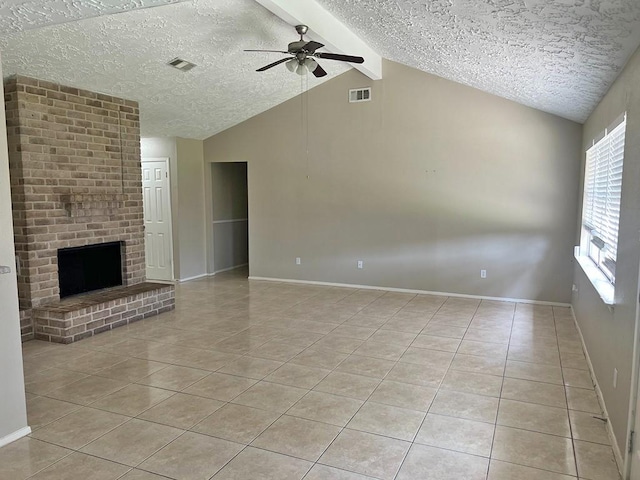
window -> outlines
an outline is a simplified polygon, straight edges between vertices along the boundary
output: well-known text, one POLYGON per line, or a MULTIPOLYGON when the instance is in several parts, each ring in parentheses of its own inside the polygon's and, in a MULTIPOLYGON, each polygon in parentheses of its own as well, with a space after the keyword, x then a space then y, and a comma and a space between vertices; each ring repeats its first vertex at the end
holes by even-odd
MULTIPOLYGON (((613 287, 615 283, 620 206, 626 122, 626 114, 618 119, 610 129, 605 130, 603 137, 595 143, 586 153, 586 161, 580 251, 581 260, 588 259, 600 274, 595 276, 603 277, 610 285, 610 303, 612 303, 613 287)), ((586 272, 599 290, 596 281, 603 278, 593 279, 585 267, 586 272)))

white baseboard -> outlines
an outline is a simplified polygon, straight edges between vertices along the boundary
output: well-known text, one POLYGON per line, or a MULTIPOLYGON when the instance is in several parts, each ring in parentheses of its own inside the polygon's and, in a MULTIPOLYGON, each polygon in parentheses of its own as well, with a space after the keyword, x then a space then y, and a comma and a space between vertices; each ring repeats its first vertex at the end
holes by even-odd
POLYGON ((214 272, 207 275, 209 276, 214 276, 217 274, 230 271, 248 266, 250 264, 246 263, 244 264, 238 265, 223 269, 219 270, 217 270, 214 272))
POLYGON ((615 459, 620 473, 624 477, 622 473, 624 466, 624 457, 618 445, 608 413, 602 392, 599 386, 595 373, 584 339, 579 323, 577 321, 573 308, 571 308, 574 323, 578 331, 582 346, 589 369, 590 375, 595 387, 595 391, 600 405, 603 411, 603 414, 606 419, 606 426, 610 441, 614 454, 615 459))
POLYGON ((229 271, 248 266, 248 262, 244 264, 238 265, 224 269, 218 270, 212 273, 205 273, 190 277, 178 280, 179 283, 183 283, 203 278, 213 276, 217 274, 229 271))
POLYGON ((27 426, 1 438, 0 439, 0 448, 30 434, 31 432, 31 427, 27 426))
POLYGON ((159 279, 161 280, 155 279, 147 279, 146 281, 148 282, 162 284, 171 285, 175 285, 177 282, 173 280, 167 280, 159 279))
POLYGON ((194 276, 185 278, 183 278, 178 280, 179 283, 183 283, 195 280, 206 277, 209 275, 205 273, 194 276))
POLYGON ((569 303, 541 301, 536 300, 486 296, 455 293, 431 291, 411 289, 365 285, 351 284, 328 282, 277 278, 269 277, 249 276, 248 280, 269 281, 287 283, 302 284, 337 287, 386 291, 404 293, 423 294, 474 299, 502 301, 540 305, 564 307, 571 307, 569 303))

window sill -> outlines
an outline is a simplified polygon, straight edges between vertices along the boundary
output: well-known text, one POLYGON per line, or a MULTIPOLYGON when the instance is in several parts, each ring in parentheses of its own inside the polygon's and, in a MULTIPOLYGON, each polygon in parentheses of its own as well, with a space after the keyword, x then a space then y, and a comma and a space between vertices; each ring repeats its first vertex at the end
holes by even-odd
POLYGON ((574 255, 586 275, 589 279, 598 293, 603 302, 607 305, 614 306, 614 297, 615 287, 610 283, 608 279, 595 265, 587 256, 579 255, 574 255))

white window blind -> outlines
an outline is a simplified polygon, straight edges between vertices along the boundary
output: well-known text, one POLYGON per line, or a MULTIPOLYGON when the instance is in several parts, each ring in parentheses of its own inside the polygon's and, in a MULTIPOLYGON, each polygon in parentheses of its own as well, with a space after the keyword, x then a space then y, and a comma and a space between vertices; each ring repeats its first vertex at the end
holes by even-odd
POLYGON ((610 131, 606 132, 604 137, 587 150, 582 222, 583 226, 582 245, 581 249, 591 258, 612 283, 615 283, 615 269, 617 254, 618 233, 626 124, 626 114, 620 123, 610 131))

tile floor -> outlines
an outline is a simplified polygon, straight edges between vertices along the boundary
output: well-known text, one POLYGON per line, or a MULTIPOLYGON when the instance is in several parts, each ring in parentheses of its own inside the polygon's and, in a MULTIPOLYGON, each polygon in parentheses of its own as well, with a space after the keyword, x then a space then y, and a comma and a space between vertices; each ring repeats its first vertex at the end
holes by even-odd
POLYGON ((207 479, 340 480, 393 479, 448 480, 616 480, 619 476, 570 309, 390 292, 247 281, 240 271, 178 286, 177 310, 67 346, 32 341, 23 345, 29 421, 34 433, 0 450, 0 479, 29 479, 100 480, 207 479))

